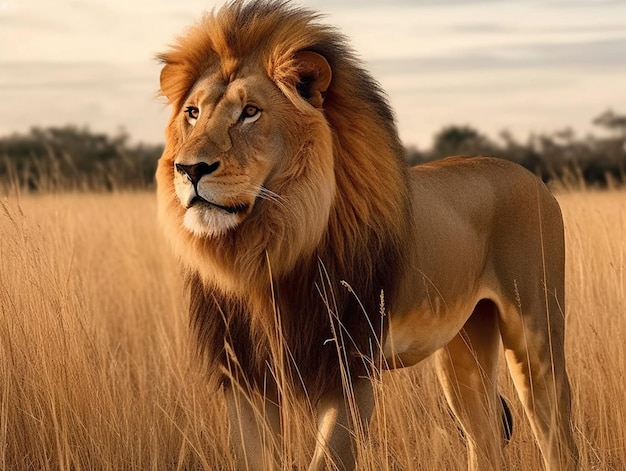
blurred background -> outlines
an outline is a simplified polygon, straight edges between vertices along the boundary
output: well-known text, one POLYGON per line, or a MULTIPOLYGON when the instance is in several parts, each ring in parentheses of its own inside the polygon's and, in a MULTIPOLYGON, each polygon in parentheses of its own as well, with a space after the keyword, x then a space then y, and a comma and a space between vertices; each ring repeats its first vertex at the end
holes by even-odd
MULTIPOLYGON (((492 0, 303 0, 296 3, 321 12, 348 37, 370 71, 388 93, 410 163, 420 163, 451 154, 493 154, 516 161, 549 180, 557 177, 604 187, 624 181, 626 153, 626 2, 622 0, 492 0)), ((163 131, 170 110, 156 97, 160 65, 153 59, 205 11, 221 6, 223 2, 208 0, 111 0, 104 2, 93 0, 0 0, 0 180, 38 191, 60 186, 67 188, 118 188, 153 185, 153 170, 164 141, 163 131)))

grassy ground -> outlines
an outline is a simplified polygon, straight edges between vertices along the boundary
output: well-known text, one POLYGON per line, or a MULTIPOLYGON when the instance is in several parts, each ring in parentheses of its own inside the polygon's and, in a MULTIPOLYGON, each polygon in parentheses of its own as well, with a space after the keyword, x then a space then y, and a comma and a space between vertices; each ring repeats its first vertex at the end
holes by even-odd
MULTIPOLYGON (((222 396, 206 389, 192 351, 179 270, 155 223, 155 201, 151 194, 80 195, 11 197, 0 202, 0 469, 24 470, 175 469, 233 470, 222 396)), ((624 407, 626 363, 626 191, 602 193, 581 192, 561 194, 567 234, 568 358, 573 389, 577 439, 581 452, 583 470, 626 470, 626 411, 624 407)), ((361 469, 416 470, 465 469, 464 445, 440 393, 428 361, 413 369, 385 375, 377 392, 381 406, 373 419, 373 439, 361 446, 361 469)), ((517 430, 504 455, 508 469, 523 470, 542 469, 539 453, 504 369, 501 375, 503 391, 511 400, 517 430)), ((284 452, 285 469, 304 468, 312 450, 312 420, 291 406, 284 452)))

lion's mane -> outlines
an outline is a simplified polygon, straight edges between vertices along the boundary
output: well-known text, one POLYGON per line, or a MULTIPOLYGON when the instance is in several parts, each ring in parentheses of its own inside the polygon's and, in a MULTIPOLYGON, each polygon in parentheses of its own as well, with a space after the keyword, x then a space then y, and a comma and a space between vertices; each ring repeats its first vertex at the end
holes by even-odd
MULTIPOLYGON (((363 356, 377 355, 377 337, 385 328, 385 317, 380 314, 381 291, 384 295, 386 309, 393 309, 397 278, 402 272, 401 250, 410 218, 406 167, 392 112, 380 87, 362 67, 343 37, 333 29, 319 24, 316 14, 278 1, 233 2, 204 17, 160 57, 164 65, 160 88, 173 107, 173 116, 178 113, 188 91, 210 65, 220 61, 222 67, 252 55, 261 58, 265 74, 302 110, 302 119, 307 119, 306 104, 292 96, 297 72, 293 58, 298 51, 313 51, 325 57, 332 69, 332 81, 323 102, 323 111, 330 133, 313 136, 306 149, 305 166, 315 166, 330 160, 333 165, 335 192, 329 217, 320 221, 318 207, 307 187, 306 169, 287 167, 277 191, 285 200, 281 206, 262 201, 242 225, 220 237, 207 240, 196 238, 181 227, 181 208, 173 188, 173 162, 182 140, 172 118, 166 130, 167 143, 157 171, 160 219, 185 266, 193 326, 210 365, 219 364, 253 384, 261 385, 267 377, 269 368, 277 367, 275 339, 278 334, 284 349, 288 378, 314 401, 325 391, 340 386, 342 365, 354 376, 367 373, 363 356), (304 251, 300 242, 311 233, 319 233, 313 249, 304 251), (327 340, 342 338, 342 349, 327 340), (321 158, 331 151, 332 159, 321 158)), ((293 126, 294 116, 285 117, 282 126, 293 126)))

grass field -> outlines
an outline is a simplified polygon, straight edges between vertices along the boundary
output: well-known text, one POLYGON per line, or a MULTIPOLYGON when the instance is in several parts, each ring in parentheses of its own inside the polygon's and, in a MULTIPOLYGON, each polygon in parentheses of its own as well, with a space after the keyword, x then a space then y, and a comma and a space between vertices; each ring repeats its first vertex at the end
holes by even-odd
MULTIPOLYGON (((222 396, 206 389, 191 343, 179 270, 155 223, 155 196, 146 193, 103 195, 81 194, 11 197, 0 202, 0 469, 31 470, 148 470, 179 469, 234 470, 222 396)), ((576 434, 584 470, 626 470, 626 274, 626 191, 561 193, 568 247, 567 272, 567 349, 574 396, 576 434)), ((359 470, 460 470, 466 468, 464 445, 440 392, 428 360, 414 369, 384 375, 377 392, 381 406, 373 418, 372 440, 362 444, 359 470)), ((502 367, 502 390, 511 400, 516 427, 513 440, 504 453, 508 470, 541 470, 541 458, 508 377, 502 367)), ((304 469, 312 451, 312 419, 292 406, 283 451, 285 469, 304 469)))

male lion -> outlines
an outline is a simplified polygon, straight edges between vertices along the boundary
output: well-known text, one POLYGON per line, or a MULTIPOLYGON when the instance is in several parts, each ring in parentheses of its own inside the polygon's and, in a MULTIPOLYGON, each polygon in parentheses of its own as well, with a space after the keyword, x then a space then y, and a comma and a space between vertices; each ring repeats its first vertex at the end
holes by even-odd
POLYGON ((564 360, 564 242, 561 215, 556 201, 539 180, 519 166, 500 160, 455 158, 407 169, 392 113, 379 86, 363 68, 339 33, 319 23, 317 14, 275 0, 235 1, 202 19, 162 55, 161 91, 173 109, 166 131, 167 144, 157 170, 159 217, 186 271, 192 321, 200 343, 227 395, 232 434, 241 468, 258 470, 281 466, 276 460, 264 458, 262 428, 280 429, 276 377, 282 378, 319 408, 319 436, 309 470, 321 470, 332 463, 341 469, 354 469, 353 419, 345 402, 349 391, 357 405, 360 419, 366 423, 374 404, 369 369, 382 356, 387 368, 413 365, 436 353, 439 377, 448 401, 467 438, 469 469, 497 469, 501 463, 502 406, 495 383, 501 338, 510 371, 548 469, 575 469, 577 453, 570 426, 570 393, 564 360), (255 405, 253 390, 265 393, 266 405, 255 405))

